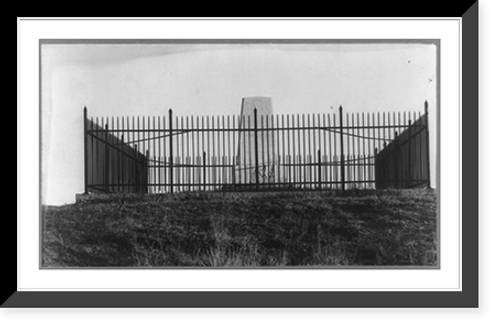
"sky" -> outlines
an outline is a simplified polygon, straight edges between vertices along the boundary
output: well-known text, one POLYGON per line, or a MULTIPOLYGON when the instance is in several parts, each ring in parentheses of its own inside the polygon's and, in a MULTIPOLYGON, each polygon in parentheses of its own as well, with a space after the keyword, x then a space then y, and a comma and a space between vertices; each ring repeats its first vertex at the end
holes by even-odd
POLYGON ((239 115, 242 98, 257 96, 271 97, 274 114, 330 113, 342 105, 345 113, 412 111, 423 112, 424 101, 429 101, 431 154, 431 185, 435 187, 437 96, 436 46, 432 44, 364 43, 351 43, 279 44, 250 43, 232 44, 197 43, 189 44, 43 44, 41 52, 42 203, 56 205, 74 202, 76 194, 83 192, 83 106, 87 107, 90 116, 135 116, 140 115, 165 116, 171 108, 175 115, 239 115))

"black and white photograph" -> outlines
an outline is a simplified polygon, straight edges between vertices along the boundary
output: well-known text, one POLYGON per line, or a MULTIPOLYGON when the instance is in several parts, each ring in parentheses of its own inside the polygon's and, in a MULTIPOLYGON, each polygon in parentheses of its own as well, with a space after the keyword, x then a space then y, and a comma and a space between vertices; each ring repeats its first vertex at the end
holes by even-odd
POLYGON ((102 268, 273 269, 440 269, 439 165, 440 75, 440 39, 268 39, 249 40, 125 39, 115 40, 45 39, 40 42, 40 269, 102 268))

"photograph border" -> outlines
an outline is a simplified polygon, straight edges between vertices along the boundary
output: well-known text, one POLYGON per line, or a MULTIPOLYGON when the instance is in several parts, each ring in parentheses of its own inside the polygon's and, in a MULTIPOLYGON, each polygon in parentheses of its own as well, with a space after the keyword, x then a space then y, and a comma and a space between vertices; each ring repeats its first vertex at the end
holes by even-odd
MULTIPOLYGON (((182 308, 316 308, 343 307, 343 308, 388 307, 396 308, 407 307, 478 307, 478 146, 478 5, 477 1, 462 15, 462 108, 467 110, 462 112, 463 122, 467 122, 468 129, 462 132, 462 154, 466 154, 462 160, 462 273, 462 291, 410 291, 300 291, 270 292, 234 291, 132 291, 120 291, 116 292, 102 291, 95 292, 87 291, 17 291, 17 272, 12 273, 15 280, 10 280, 10 290, 4 297, 2 307, 14 308, 45 307, 71 308, 80 307, 104 308, 108 307, 149 308, 163 307, 182 308)), ((11 269, 17 269, 17 258, 13 265, 11 269)))
MULTIPOLYGON (((81 46, 96 45, 116 46, 131 45, 255 45, 309 45, 376 45, 381 44, 388 45, 432 45, 436 47, 435 56, 436 65, 435 69, 436 79, 436 127, 440 127, 441 109, 441 39, 435 39, 208 39, 82 39, 39 39, 39 90, 40 116, 43 116, 42 103, 42 47, 56 45, 77 45, 81 46)), ((228 267, 220 266, 209 267, 205 266, 160 266, 156 267, 140 266, 79 266, 71 267, 57 266, 43 267, 43 255, 44 237, 43 230, 44 226, 42 192, 43 194, 42 180, 40 180, 39 192, 40 198, 39 202, 40 210, 39 233, 39 270, 58 270, 62 269, 69 270, 110 270, 114 269, 129 270, 160 270, 193 269, 216 270, 220 269, 229 270, 251 269, 268 270, 308 270, 312 269, 321 270, 383 269, 400 270, 416 269, 418 270, 433 269, 437 270, 441 269, 441 222, 439 204, 441 197, 440 184, 440 130, 437 128, 436 137, 437 142, 435 170, 436 170, 434 190, 436 194, 437 206, 436 230, 437 236, 436 248, 437 252, 435 265, 329 265, 265 266, 232 266, 228 267)), ((42 120, 40 120, 39 129, 40 129, 39 158, 43 159, 42 148, 43 143, 42 136, 42 120)), ((43 168, 40 166, 39 176, 42 177, 43 168)))

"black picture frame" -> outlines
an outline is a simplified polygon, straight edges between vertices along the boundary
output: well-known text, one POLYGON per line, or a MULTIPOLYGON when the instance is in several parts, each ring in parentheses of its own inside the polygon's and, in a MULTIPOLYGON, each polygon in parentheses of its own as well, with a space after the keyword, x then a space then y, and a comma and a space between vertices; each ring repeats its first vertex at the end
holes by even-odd
MULTIPOLYGON (((463 15, 461 21, 461 122, 467 122, 468 129, 462 130, 461 153, 468 157, 462 157, 461 168, 462 175, 461 180, 461 281, 462 289, 458 291, 32 291, 6 290, 4 294, 8 299, 3 302, 2 308, 99 307, 132 307, 136 308, 169 307, 312 307, 428 307, 479 308, 479 178, 478 174, 479 144, 479 2, 475 2, 463 15)), ((14 276, 14 285, 17 280, 14 276)))

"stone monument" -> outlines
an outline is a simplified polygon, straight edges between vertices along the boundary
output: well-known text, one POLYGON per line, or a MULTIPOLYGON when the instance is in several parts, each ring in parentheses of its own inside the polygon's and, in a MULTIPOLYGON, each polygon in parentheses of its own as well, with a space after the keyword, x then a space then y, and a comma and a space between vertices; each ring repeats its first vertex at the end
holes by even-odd
POLYGON ((255 128, 267 128, 267 123, 271 121, 272 109, 272 99, 269 97, 246 97, 242 99, 241 112, 239 123, 238 143, 236 164, 235 181, 236 184, 260 184, 274 182, 276 163, 278 159, 273 153, 273 131, 258 131, 256 136, 255 128), (257 109, 257 117, 255 117, 255 109, 257 109))

